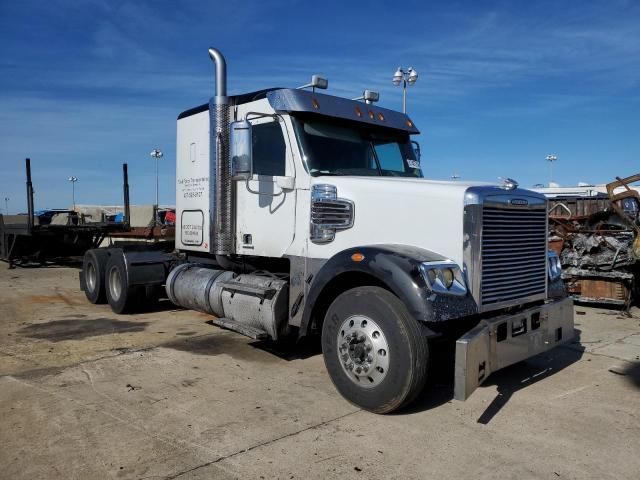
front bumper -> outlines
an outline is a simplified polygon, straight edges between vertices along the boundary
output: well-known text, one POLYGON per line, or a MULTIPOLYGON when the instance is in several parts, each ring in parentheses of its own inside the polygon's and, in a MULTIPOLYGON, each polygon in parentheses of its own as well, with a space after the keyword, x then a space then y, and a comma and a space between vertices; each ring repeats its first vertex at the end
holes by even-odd
POLYGON ((516 314, 510 314, 484 320, 457 340, 456 345, 454 398, 458 400, 466 400, 477 387, 482 384, 491 373, 572 340, 574 336, 573 301, 567 298, 521 311, 516 314))

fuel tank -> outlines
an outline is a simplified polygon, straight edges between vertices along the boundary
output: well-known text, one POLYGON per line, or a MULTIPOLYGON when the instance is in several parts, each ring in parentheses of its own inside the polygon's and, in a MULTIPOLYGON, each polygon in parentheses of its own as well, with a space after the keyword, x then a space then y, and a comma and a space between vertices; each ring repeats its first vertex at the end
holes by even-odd
POLYGON ((181 307, 206 313, 264 332, 275 341, 284 334, 288 325, 288 281, 268 273, 261 274, 255 273, 237 275, 230 271, 216 269, 193 263, 185 263, 173 269, 168 276, 166 283, 166 291, 169 298, 173 303, 181 307))

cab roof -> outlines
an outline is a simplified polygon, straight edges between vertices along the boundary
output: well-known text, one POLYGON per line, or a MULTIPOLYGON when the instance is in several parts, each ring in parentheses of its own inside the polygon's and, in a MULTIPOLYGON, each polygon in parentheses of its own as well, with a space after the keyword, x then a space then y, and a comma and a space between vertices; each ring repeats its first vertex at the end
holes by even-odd
MULTIPOLYGON (((410 134, 415 134, 419 133, 412 120, 405 114, 362 102, 301 89, 272 88, 229 97, 229 104, 237 105, 264 98, 268 100, 272 108, 278 112, 315 114, 323 116, 336 118, 404 131, 410 134)), ((181 119, 208 110, 210 104, 205 104, 181 113, 177 119, 181 119)))

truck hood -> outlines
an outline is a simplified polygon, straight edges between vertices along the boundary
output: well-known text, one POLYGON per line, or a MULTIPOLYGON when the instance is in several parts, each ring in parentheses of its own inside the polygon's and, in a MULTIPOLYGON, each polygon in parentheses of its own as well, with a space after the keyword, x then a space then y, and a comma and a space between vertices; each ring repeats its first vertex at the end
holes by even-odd
POLYGON ((334 241, 324 245, 309 243, 309 253, 313 258, 329 258, 340 251, 351 247, 380 244, 398 244, 416 246, 435 253, 452 260, 462 267, 463 261, 463 224, 465 193, 470 186, 491 186, 487 183, 470 183, 394 177, 314 177, 311 184, 328 184, 336 186, 338 197, 353 201, 355 206, 355 216, 353 228, 337 232, 334 241))

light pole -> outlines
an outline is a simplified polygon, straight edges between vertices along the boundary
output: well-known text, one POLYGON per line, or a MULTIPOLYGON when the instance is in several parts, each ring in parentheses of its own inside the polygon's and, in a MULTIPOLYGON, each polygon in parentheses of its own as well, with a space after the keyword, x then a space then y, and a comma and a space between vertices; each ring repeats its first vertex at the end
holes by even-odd
POLYGON ((399 66, 393 76, 392 81, 395 86, 399 86, 402 82, 403 92, 403 113, 407 114, 406 113, 406 95, 407 85, 413 85, 416 81, 418 77, 417 71, 411 67, 405 70, 399 66))
POLYGON ((75 193, 75 183, 78 182, 78 178, 74 176, 72 176, 67 179, 72 183, 72 193, 73 207, 74 212, 76 208, 75 193))
POLYGON ((4 197, 5 205, 5 214, 8 215, 9 213, 8 203, 10 199, 9 197, 4 197))
POLYGON ((553 181, 553 162, 557 161, 557 156, 554 154, 550 154, 545 157, 546 159, 550 164, 550 176, 549 187, 553 181))
POLYGON ((158 149, 154 149, 149 155, 156 160, 155 164, 156 168, 155 171, 156 175, 155 198, 155 207, 154 222, 154 226, 157 226, 159 222, 158 221, 159 197, 159 188, 158 165, 158 160, 163 157, 163 153, 158 149))

